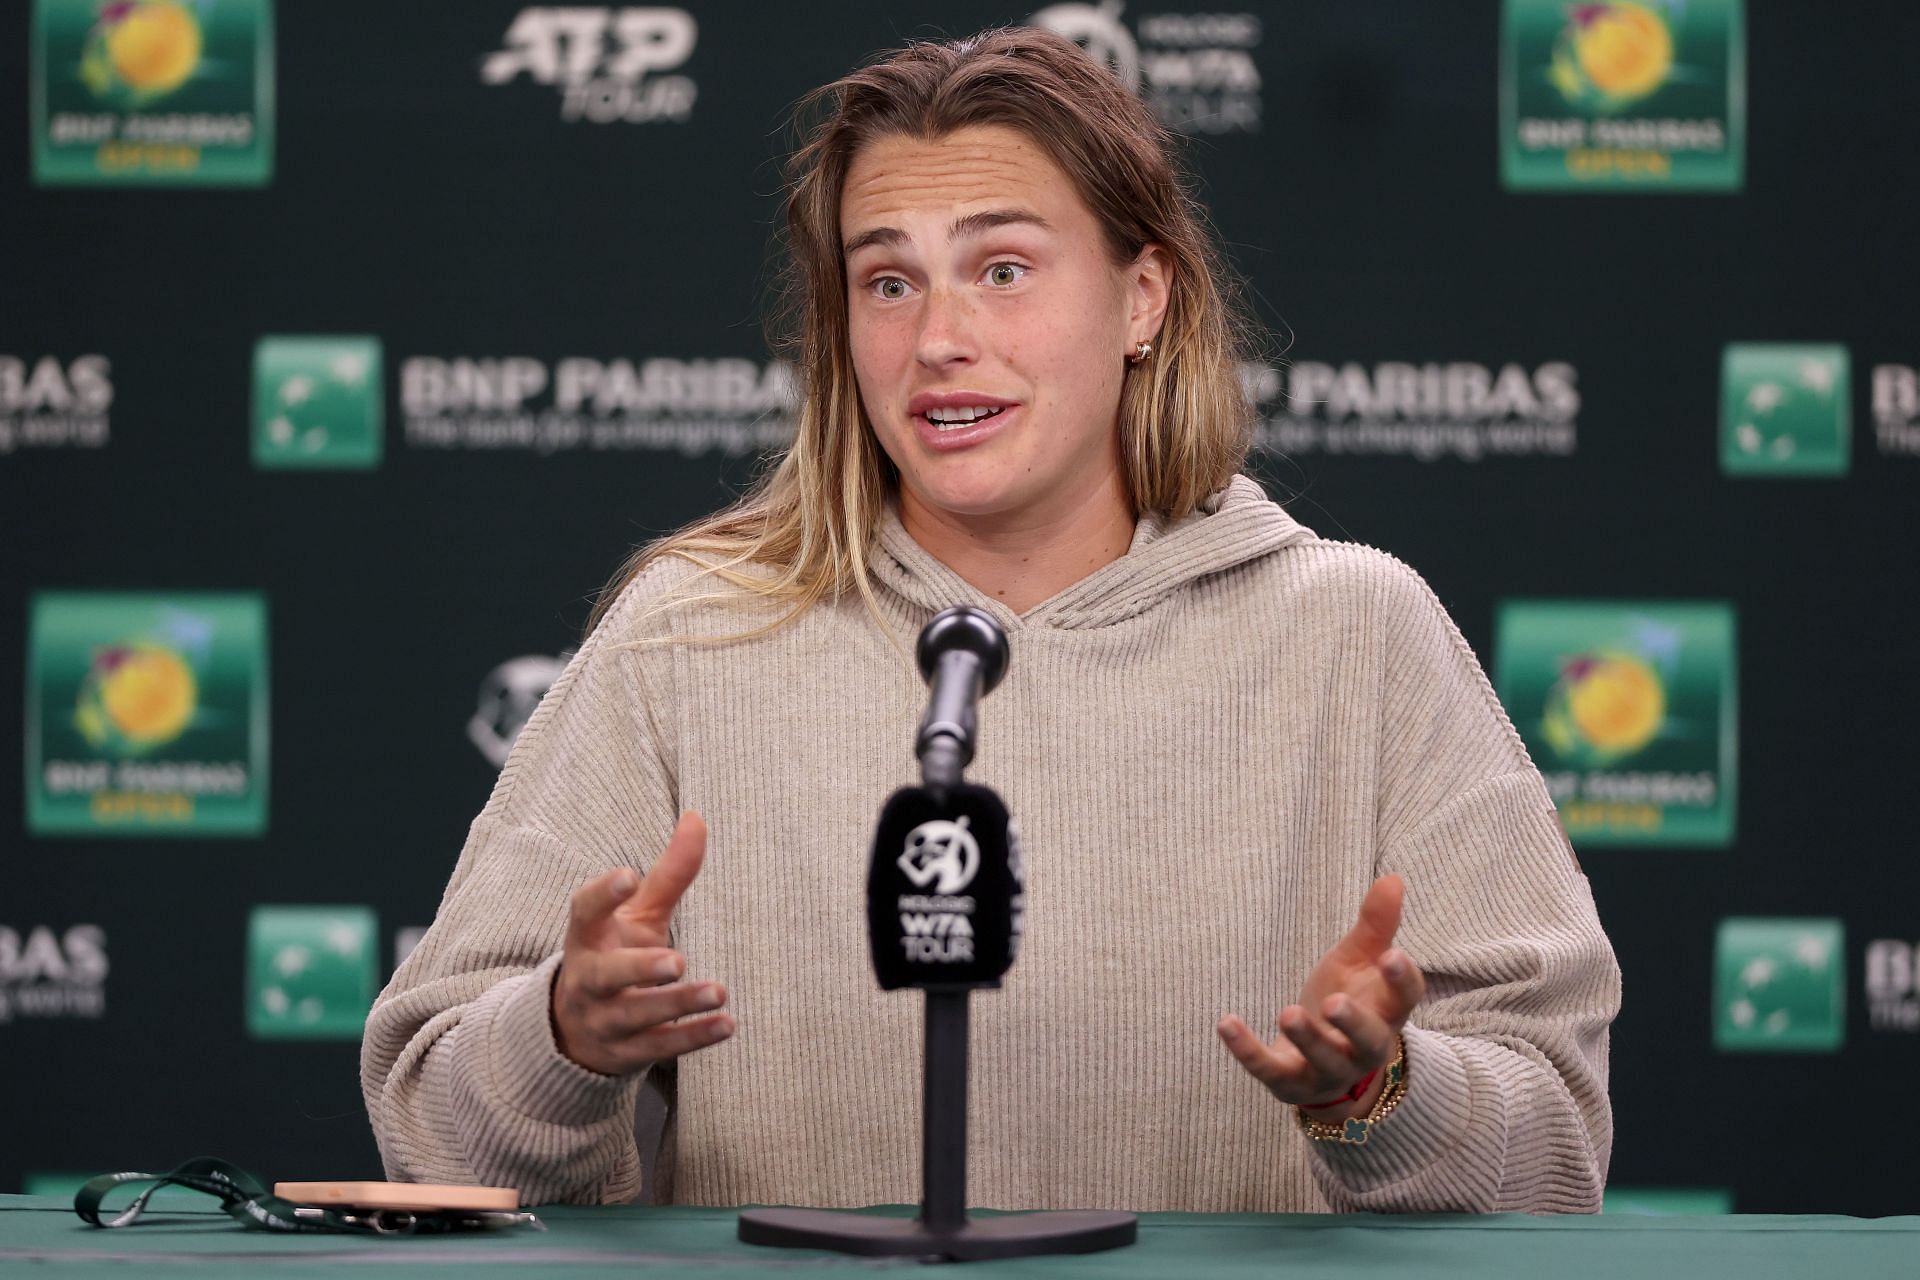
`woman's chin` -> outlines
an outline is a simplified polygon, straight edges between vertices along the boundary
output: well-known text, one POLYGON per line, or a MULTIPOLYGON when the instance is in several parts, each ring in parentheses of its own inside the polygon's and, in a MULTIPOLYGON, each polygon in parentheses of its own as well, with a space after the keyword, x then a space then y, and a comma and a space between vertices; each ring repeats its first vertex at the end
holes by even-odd
POLYGON ((1022 507, 1024 486, 1018 484, 1015 477, 991 475, 926 476, 909 479, 905 484, 919 504, 942 515, 958 519, 987 518, 1006 514, 1022 507))

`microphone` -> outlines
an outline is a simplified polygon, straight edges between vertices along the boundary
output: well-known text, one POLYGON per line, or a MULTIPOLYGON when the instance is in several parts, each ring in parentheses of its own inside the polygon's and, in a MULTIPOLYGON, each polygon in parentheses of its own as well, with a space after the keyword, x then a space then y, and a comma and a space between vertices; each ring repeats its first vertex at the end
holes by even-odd
POLYGON ((960 783, 963 770, 973 760, 977 730, 977 705, 979 698, 996 687, 1006 673, 1010 653, 1005 633, 989 613, 963 604, 938 613, 921 632, 916 648, 917 664, 933 690, 916 739, 916 753, 922 764, 924 783, 936 793, 960 783))
POLYGON ((989 614, 961 606, 938 613, 920 634, 917 661, 933 690, 916 739, 923 785, 899 789, 886 802, 877 827, 867 881, 870 954, 881 989, 917 988, 926 992, 923 1052, 921 1213, 912 1221, 810 1209, 752 1209, 741 1213, 738 1234, 743 1243, 825 1249, 861 1255, 961 1260, 1100 1251, 1134 1243, 1138 1225, 1132 1213, 1087 1211, 1009 1215, 972 1223, 966 1210, 970 991, 997 988, 1016 956, 1024 924, 1024 864, 1018 830, 1003 801, 989 788, 967 783, 962 773, 974 756, 977 700, 1000 682, 1009 664, 1007 638, 989 614))
POLYGON ((915 741, 925 785, 900 789, 886 801, 876 831, 868 879, 869 942, 876 975, 883 990, 996 988, 1015 957, 1024 915, 1024 872, 1017 826, 1000 797, 989 788, 964 782, 963 771, 976 750, 978 699, 1003 679, 1010 659, 1007 638, 992 616, 981 610, 961 605, 937 614, 922 631, 916 649, 917 662, 933 689, 915 741))
POLYGON ((878 824, 868 878, 868 920, 871 957, 881 989, 996 989, 1016 957, 1024 918, 1024 870, 1017 825, 1000 799, 990 788, 960 782, 937 796, 928 788, 911 787, 895 792, 885 805, 878 824))

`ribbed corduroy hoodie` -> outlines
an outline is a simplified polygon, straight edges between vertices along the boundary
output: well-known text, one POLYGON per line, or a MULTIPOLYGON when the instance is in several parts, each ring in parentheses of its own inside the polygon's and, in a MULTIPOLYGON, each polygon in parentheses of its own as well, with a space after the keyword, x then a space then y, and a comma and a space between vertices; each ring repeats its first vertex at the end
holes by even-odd
MULTIPOLYGON (((889 515, 871 558, 882 614, 907 646, 934 611, 964 601, 995 612, 1011 637, 1010 674, 981 706, 982 743, 969 777, 999 789, 1023 827, 1029 906, 1023 951, 1001 990, 974 997, 969 1201, 978 1206, 1220 1211, 1596 1210, 1611 1148, 1606 1031, 1619 1003, 1619 971, 1541 780, 1464 639, 1420 577, 1384 552, 1316 537, 1243 478, 1181 523, 1141 520, 1128 554, 1017 617, 929 555, 889 515), (1214 1025, 1229 1010, 1265 1029, 1352 920, 1370 882, 1391 870, 1408 885, 1400 943, 1426 974, 1429 993, 1406 1030, 1408 1093, 1363 1147, 1314 1142, 1220 1044, 1214 1025)), ((730 1040, 680 1059, 654 1198, 688 1203, 854 1205, 918 1199, 921 998, 877 990, 865 949, 864 880, 873 824, 885 795, 917 777, 911 746, 926 687, 858 599, 819 607, 767 637, 720 646, 626 641, 737 632, 765 617, 710 604, 642 616, 692 571, 668 561, 633 583, 569 664, 521 735, 463 849, 432 928, 382 994, 366 1026, 362 1086, 390 1177, 517 1186, 529 1202, 630 1200, 642 1191, 632 1123, 638 1079, 596 1076, 556 1051, 548 1008, 571 891, 618 864, 645 870, 684 809, 701 811, 711 828, 706 862, 673 921, 692 978, 725 982, 739 1029, 730 1040)))

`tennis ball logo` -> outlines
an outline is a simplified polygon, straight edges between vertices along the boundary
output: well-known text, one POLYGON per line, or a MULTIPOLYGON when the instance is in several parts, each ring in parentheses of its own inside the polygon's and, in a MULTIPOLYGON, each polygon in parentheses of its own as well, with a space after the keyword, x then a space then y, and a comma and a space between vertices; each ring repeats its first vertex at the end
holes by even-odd
POLYGON ((75 714, 75 723, 92 746, 133 756, 174 741, 192 721, 198 704, 198 683, 190 667, 178 653, 164 646, 142 642, 111 646, 99 652, 82 683, 75 714))
POLYGON ((200 65, 203 43, 201 28, 193 12, 175 0, 124 0, 104 6, 98 23, 90 33, 82 56, 81 75, 97 95, 104 95, 118 87, 131 97, 142 101, 168 94, 186 82, 200 65))
POLYGON ((1653 93, 1664 84, 1673 67, 1674 44, 1669 28, 1658 14, 1641 4, 1622 0, 1612 3, 1574 5, 1568 23, 1556 43, 1549 75, 1568 102, 1605 111, 1622 108, 1653 93))
POLYGON ((1584 653, 1566 663, 1546 700, 1543 729, 1550 745, 1563 756, 1600 765, 1638 752, 1657 736, 1666 718, 1666 693, 1658 674, 1640 657, 1613 652, 1584 653))

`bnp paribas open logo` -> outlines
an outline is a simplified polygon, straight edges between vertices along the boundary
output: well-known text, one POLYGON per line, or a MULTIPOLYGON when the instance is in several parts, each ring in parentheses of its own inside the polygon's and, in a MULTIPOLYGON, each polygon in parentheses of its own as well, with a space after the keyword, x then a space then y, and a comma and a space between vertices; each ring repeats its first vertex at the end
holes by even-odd
POLYGON ((1496 627, 1495 683, 1500 696, 1545 778, 1570 836, 1583 847, 1634 844, 1725 846, 1734 838, 1736 750, 1735 618, 1725 603, 1527 601, 1502 603, 1496 627))
POLYGON ((1570 3, 1565 0, 1504 0, 1501 103, 1502 178, 1512 190, 1738 190, 1743 181, 1745 75, 1741 0, 1616 0, 1598 3, 1570 3))
POLYGON ((28 830, 36 834, 259 834, 267 822, 268 701, 265 605, 259 596, 242 594, 166 595, 47 592, 34 597, 29 625, 25 756, 28 830))
POLYGON ((366 336, 267 336, 256 344, 253 373, 252 459, 259 468, 362 469, 376 467, 382 458, 384 435, 382 349, 378 338, 366 336))
POLYGON ((1843 1046, 1845 1029, 1844 930, 1841 922, 1833 919, 1731 918, 1720 921, 1716 942, 1714 1043, 1722 1051, 1776 1051, 1833 1052, 1843 1046))
POLYGON ((261 185, 272 176, 273 70, 272 0, 36 0, 31 45, 31 96, 34 180, 39 184, 261 185))
POLYGON ((1721 376, 1720 455, 1722 471, 1730 475, 1845 476, 1850 464, 1850 361, 1847 347, 1834 344, 1745 343, 1728 345, 1724 350, 1721 376))
POLYGON ((378 986, 375 913, 366 906, 257 906, 249 920, 246 1014, 248 1032, 255 1039, 359 1039, 378 986))

